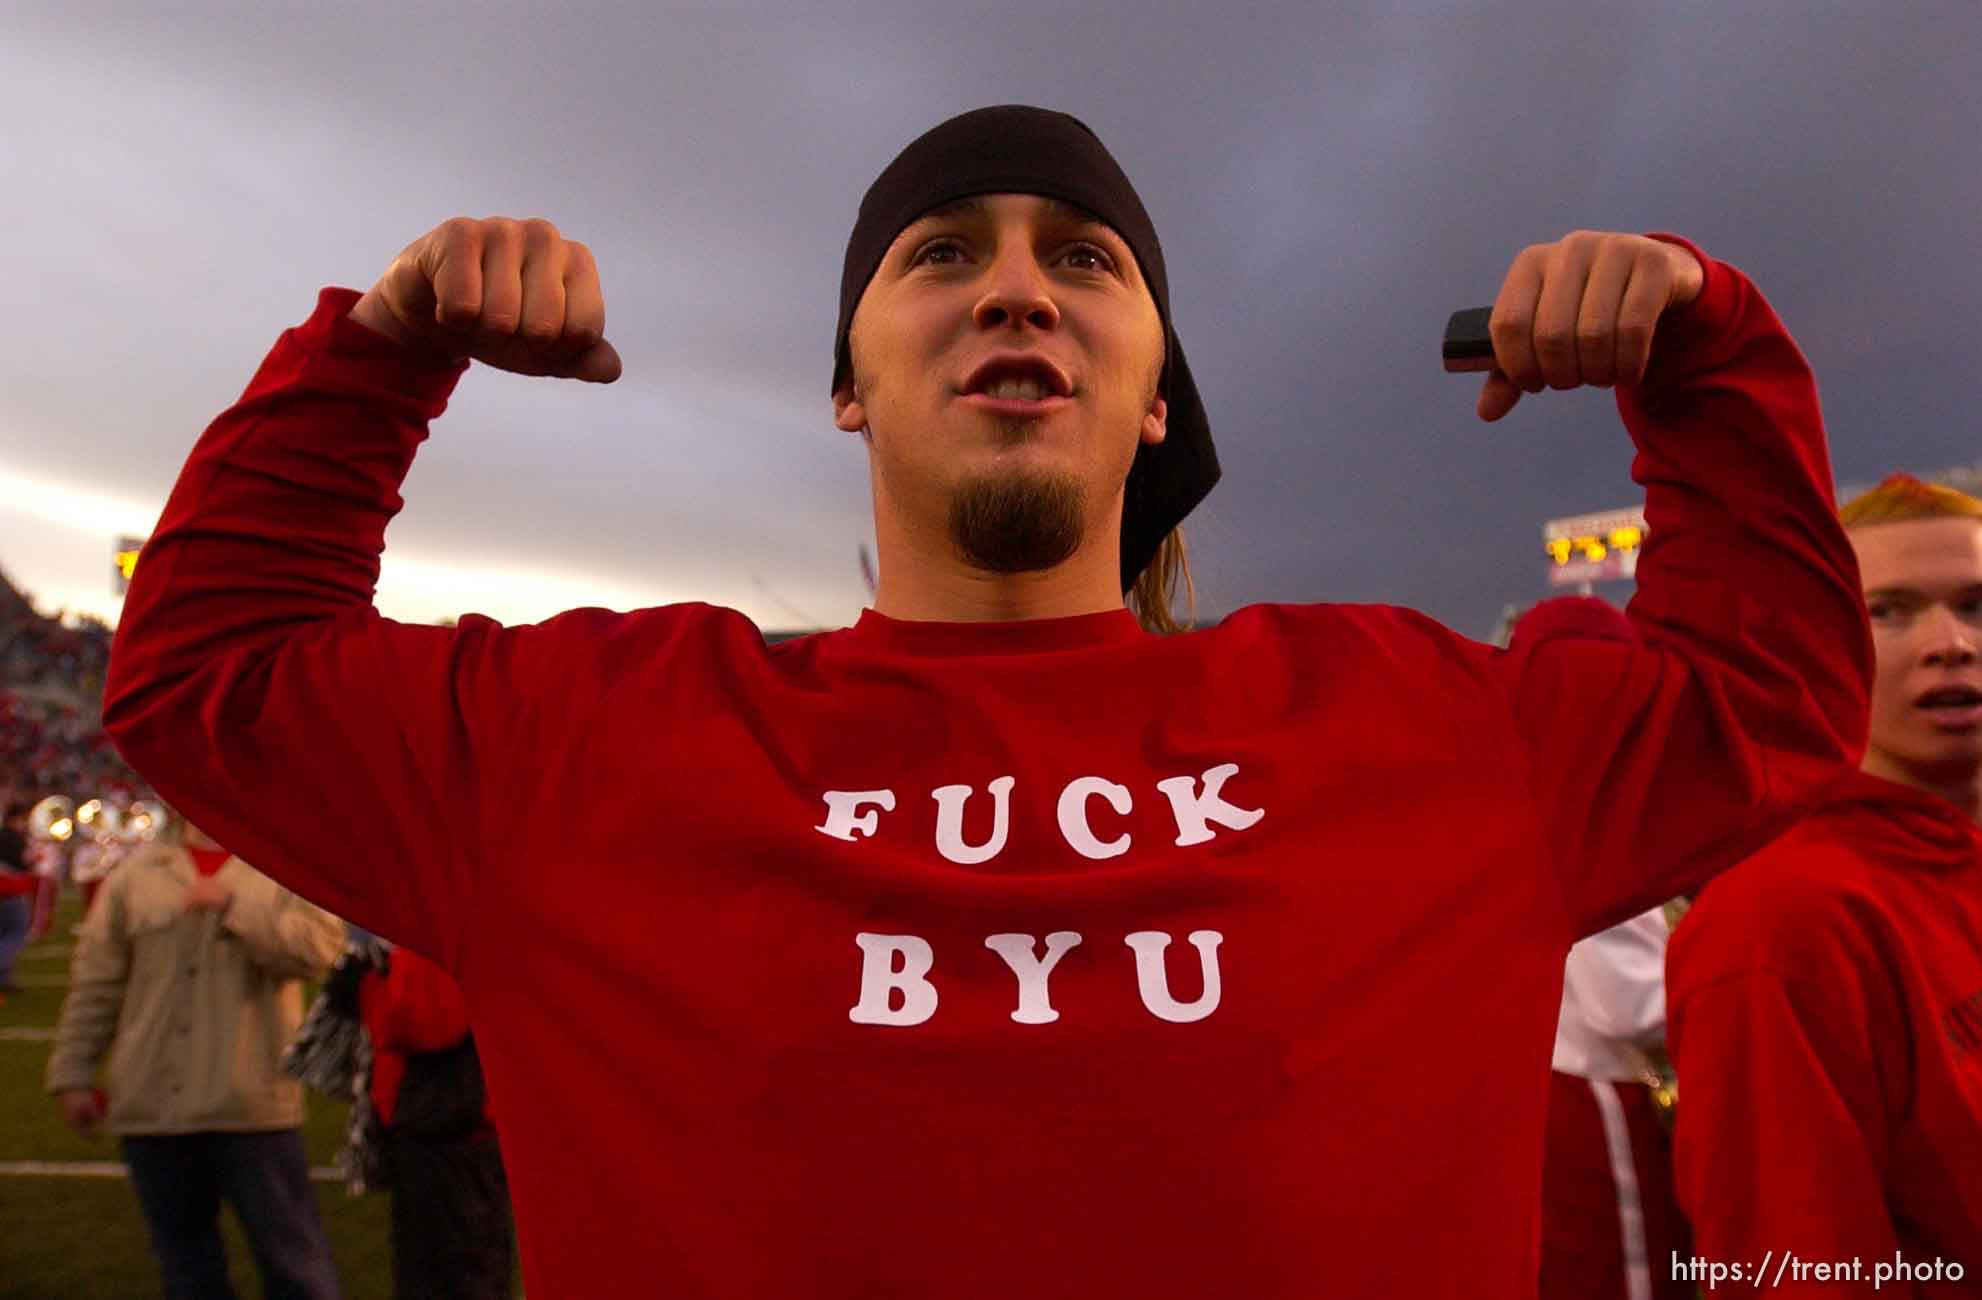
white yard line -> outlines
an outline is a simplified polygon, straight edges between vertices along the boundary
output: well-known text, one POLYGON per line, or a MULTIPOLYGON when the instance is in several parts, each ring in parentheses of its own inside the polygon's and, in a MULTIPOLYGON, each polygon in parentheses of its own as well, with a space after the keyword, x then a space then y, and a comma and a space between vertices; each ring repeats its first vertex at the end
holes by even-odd
MULTIPOLYGON (((127 1172, 126 1165, 117 1161, 14 1161, 0 1163, 0 1176, 41 1176, 83 1178, 123 1178, 127 1172)), ((318 1166, 311 1169, 310 1176, 314 1181, 325 1182, 339 1181, 335 1168, 318 1166)))
POLYGON ((0 1028, 0 1041, 20 1041, 41 1042, 52 1041, 55 1033, 54 1028, 18 1027, 0 1028))
POLYGON ((16 986, 23 989, 32 988, 67 988, 71 980, 65 975, 17 975, 13 981, 16 986))

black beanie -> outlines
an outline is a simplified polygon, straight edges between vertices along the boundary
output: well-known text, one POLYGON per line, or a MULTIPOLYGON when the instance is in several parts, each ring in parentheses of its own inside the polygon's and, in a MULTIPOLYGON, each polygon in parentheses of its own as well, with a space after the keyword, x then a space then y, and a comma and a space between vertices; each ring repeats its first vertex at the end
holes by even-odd
POLYGON ((834 390, 838 390, 850 367, 849 333, 856 306, 895 238, 923 214, 954 200, 990 193, 1023 193, 1058 199, 1088 209, 1119 234, 1133 251, 1164 325, 1167 351, 1158 390, 1169 406, 1163 443, 1139 446, 1126 483, 1121 538, 1121 582, 1126 592, 1155 554, 1165 536, 1211 491, 1220 473, 1204 410, 1171 320, 1165 266, 1154 226, 1128 179, 1092 129, 1067 114, 1021 105, 977 109, 946 121, 909 144, 877 178, 864 197, 845 253, 835 345, 834 390))

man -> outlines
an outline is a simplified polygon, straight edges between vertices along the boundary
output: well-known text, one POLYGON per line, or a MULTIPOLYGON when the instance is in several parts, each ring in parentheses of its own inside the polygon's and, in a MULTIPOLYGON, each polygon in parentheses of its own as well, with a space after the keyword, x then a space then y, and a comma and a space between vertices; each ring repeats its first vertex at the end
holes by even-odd
POLYGON ((246 1230, 268 1297, 325 1300, 338 1294, 334 1265, 309 1181, 300 1128, 304 1118, 300 1085, 278 1071, 280 1052, 301 1023, 301 981, 321 976, 337 952, 343 924, 234 857, 196 826, 185 825, 182 844, 168 838, 141 846, 105 882, 82 928, 45 1078, 67 1124, 87 1137, 103 1126, 119 1136, 170 1300, 233 1296, 217 1220, 222 1200, 232 1205, 246 1230), (107 1105, 95 1086, 98 1066, 108 1052, 107 1105))
POLYGON ((875 603, 852 629, 769 646, 741 615, 704 606, 568 613, 536 627, 411 627, 381 619, 369 599, 398 483, 469 357, 525 373, 608 380, 619 374, 592 254, 544 222, 452 221, 408 248, 367 295, 331 289, 193 452, 126 600, 105 717, 120 746, 163 793, 197 801, 310 897, 440 961, 461 983, 502 1127, 528 1291, 560 1296, 650 1290, 675 1296, 1531 1295, 1546 1068, 1567 948, 1749 853, 1807 805, 1860 746, 1868 654, 1853 561, 1836 520, 1813 382, 1793 344, 1746 278, 1677 241, 1581 233, 1517 256, 1496 305, 1496 359, 1478 411, 1498 419, 1527 391, 1612 383, 1639 447, 1654 540, 1641 565, 1643 647, 1565 638, 1504 654, 1387 607, 1253 607, 1193 635, 1149 636, 1123 601, 1217 474, 1206 422, 1172 322, 1160 244, 1127 178, 1090 130, 1066 115, 1013 106, 963 114, 915 140, 871 186, 848 244, 832 400, 837 424, 866 442, 881 563, 875 603), (185 725, 212 729, 196 761, 162 743, 185 725), (578 789, 601 814, 575 826, 556 812, 578 789))
POLYGON ((1675 1134, 1678 1187, 1706 1262, 1857 1261, 1861 1267, 1831 1277, 1787 1275, 1774 1289, 1794 1294, 1982 1296, 1982 829, 1982 500, 1897 474, 1841 510, 1860 564, 1877 661, 1864 774, 1837 792, 1820 812, 1706 889, 1674 934, 1668 961, 1672 1046, 1685 1093, 1675 1134))

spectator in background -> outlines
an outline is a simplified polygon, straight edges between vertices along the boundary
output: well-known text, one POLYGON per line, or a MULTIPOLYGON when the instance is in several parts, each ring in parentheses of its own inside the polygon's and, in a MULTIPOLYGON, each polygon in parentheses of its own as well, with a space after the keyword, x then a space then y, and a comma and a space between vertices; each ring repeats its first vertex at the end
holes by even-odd
POLYGON ((26 942, 32 913, 31 897, 39 882, 27 864, 26 820, 29 809, 25 804, 10 802, 5 807, 4 822, 0 822, 0 1002, 15 989, 13 970, 18 954, 26 942))
POLYGON ((245 1228, 269 1298, 326 1300, 339 1294, 334 1267, 309 1180, 300 1128, 303 1118, 301 1086, 278 1071, 279 1055, 302 1021, 302 980, 322 975, 340 948, 342 922, 268 879, 191 825, 140 848, 106 882, 83 926, 47 1072, 47 1086, 68 1125, 87 1136, 103 1125, 119 1136, 170 1300, 232 1297, 218 1224, 220 1202, 232 1203, 245 1228), (107 1098, 95 1088, 98 1065, 109 1054, 107 1098))
MULTIPOLYGON (((1687 1231, 1673 1191, 1670 1144, 1652 1093, 1660 1071, 1651 1053, 1662 1046, 1665 1030, 1664 962, 1669 928, 1661 911, 1655 908, 1574 944, 1568 955, 1554 1051, 1545 1133, 1540 1300, 1689 1300, 1693 1287, 1673 1279, 1668 1259, 1689 1254, 1687 1231)), ((1571 638, 1637 642, 1637 633, 1625 614, 1598 598, 1570 597, 1541 602, 1514 624, 1510 649, 1538 639, 1571 638)))
POLYGON ((391 1215, 395 1294, 405 1300, 498 1300, 510 1295, 515 1253, 507 1183, 465 1005, 458 985, 440 966, 401 946, 392 950, 383 969, 359 966, 358 1004, 374 1049, 371 1088, 373 1107, 385 1135, 385 1168, 392 1195, 391 1215))
MULTIPOLYGON (((1897 474, 1840 510, 1858 557, 1877 658, 1868 747, 1862 765, 1810 819, 1706 887, 1674 934, 1668 964, 1672 1051, 1686 1090, 1676 1130, 1676 1180, 1703 1259, 1714 1262, 1753 1261, 1791 1251, 1796 1259, 1959 1264, 1965 1277, 1903 1278, 1899 1294, 1982 1297, 1982 828, 1982 500, 1897 474)), ((1770 1293, 1839 1295, 1835 1287, 1785 1282, 1770 1293)), ((1869 1274, 1847 1293, 1872 1294, 1869 1274)))

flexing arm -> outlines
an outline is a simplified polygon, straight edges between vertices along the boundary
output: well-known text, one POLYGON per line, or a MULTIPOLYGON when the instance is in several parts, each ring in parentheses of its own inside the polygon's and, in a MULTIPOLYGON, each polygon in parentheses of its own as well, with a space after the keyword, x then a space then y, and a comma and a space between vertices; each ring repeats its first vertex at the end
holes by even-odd
POLYGON ((1589 934, 1697 885, 1776 836, 1854 767, 1864 743, 1872 656, 1854 556, 1836 517, 1829 462, 1813 376, 1795 344, 1749 280, 1670 237, 1600 236, 1578 253, 1578 235, 1518 259, 1496 308, 1494 336, 1502 367, 1481 395, 1481 414, 1493 419, 1521 391, 1613 381, 1620 413, 1638 448, 1632 476, 1645 487, 1649 534, 1629 611, 1642 644, 1545 636, 1497 661, 1531 760, 1534 784, 1573 934, 1589 934), (1686 294, 1685 264, 1702 272, 1697 293, 1686 294))
POLYGON ((475 876, 508 841, 502 833, 532 779, 520 731, 556 707, 545 701, 572 678, 572 650, 595 641, 585 613, 513 630, 469 614, 456 629, 396 624, 372 607, 385 531, 415 451, 470 358, 521 372, 610 381, 620 364, 603 335, 603 304, 590 254, 543 222, 451 221, 408 248, 366 296, 327 289, 310 321, 284 334, 237 404, 214 421, 189 457, 131 581, 112 654, 103 719, 122 752, 163 795, 249 860, 311 900, 453 963, 475 876))

